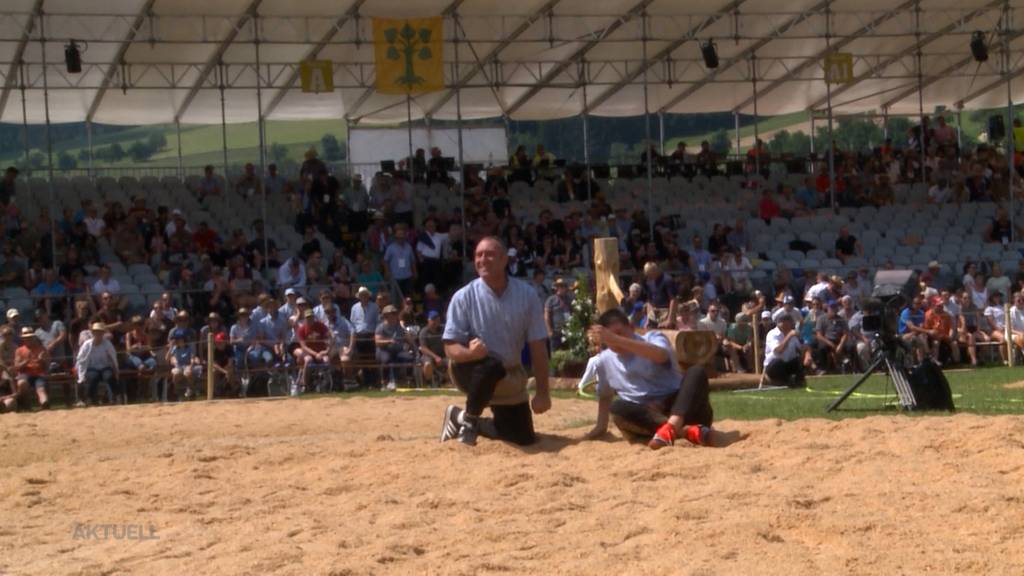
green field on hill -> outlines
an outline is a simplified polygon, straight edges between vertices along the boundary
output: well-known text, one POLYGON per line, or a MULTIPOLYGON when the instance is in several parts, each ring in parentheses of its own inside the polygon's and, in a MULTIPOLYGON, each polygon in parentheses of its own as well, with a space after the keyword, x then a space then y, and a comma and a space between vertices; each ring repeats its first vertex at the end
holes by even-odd
MULTIPOLYGON (((321 148, 320 140, 326 134, 332 134, 343 144, 346 139, 348 125, 341 119, 322 121, 272 121, 266 123, 267 145, 278 144, 285 146, 289 159, 301 161, 303 153, 311 147, 321 148)), ((153 135, 162 133, 167 145, 145 162, 136 162, 127 157, 119 162, 105 162, 97 159, 94 165, 100 167, 176 167, 178 163, 176 127, 172 124, 136 127, 112 134, 97 135, 93 139, 93 150, 118 142, 126 151, 135 141, 146 141, 153 135)), ((185 166, 201 166, 205 164, 213 164, 219 167, 223 163, 222 146, 222 130, 220 125, 183 125, 181 130, 182 146, 182 161, 185 166)), ((256 122, 227 125, 228 158, 231 165, 258 160, 259 137, 256 122)), ((80 152, 89 148, 84 130, 80 138, 53 143, 55 157, 64 150, 77 159, 80 152)), ((12 163, 16 158, 9 155, 0 159, 0 163, 12 163)), ((79 167, 85 167, 86 163, 79 160, 79 167)), ((35 148, 32 152, 43 152, 35 148)))

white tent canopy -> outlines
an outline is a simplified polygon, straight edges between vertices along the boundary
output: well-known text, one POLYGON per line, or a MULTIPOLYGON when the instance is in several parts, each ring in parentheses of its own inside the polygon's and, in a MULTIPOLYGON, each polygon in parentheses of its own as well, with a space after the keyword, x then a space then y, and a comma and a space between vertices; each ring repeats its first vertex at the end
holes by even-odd
POLYGON ((732 111, 754 113, 765 116, 827 107, 821 57, 830 49, 853 54, 855 82, 832 88, 832 108, 841 114, 869 110, 916 114, 919 110, 918 85, 926 113, 938 106, 980 108, 1006 106, 1008 77, 1013 95, 1024 91, 1024 30, 1019 12, 1024 0, 709 0, 702 2, 671 0, 416 0, 104 0, 3 0, 0 13, 0 122, 45 122, 42 90, 48 86, 50 117, 53 122, 91 121, 112 124, 221 123, 222 101, 227 122, 256 121, 258 88, 264 119, 346 118, 352 122, 392 123, 406 119, 405 97, 375 93, 371 17, 415 17, 445 14, 445 90, 413 98, 413 118, 455 119, 457 114, 453 88, 460 88, 462 118, 554 119, 586 113, 601 116, 629 116, 652 112, 689 113, 732 111), (335 93, 317 95, 300 93, 297 63, 309 57, 334 61, 335 93), (66 73, 63 46, 73 38, 82 46, 83 73, 66 73), (970 34, 977 29, 987 34, 990 59, 978 65, 969 49, 970 34), (714 38, 721 64, 717 71, 705 68, 698 42, 714 38), (1002 56, 1005 44, 1011 47, 1008 61, 1002 56))

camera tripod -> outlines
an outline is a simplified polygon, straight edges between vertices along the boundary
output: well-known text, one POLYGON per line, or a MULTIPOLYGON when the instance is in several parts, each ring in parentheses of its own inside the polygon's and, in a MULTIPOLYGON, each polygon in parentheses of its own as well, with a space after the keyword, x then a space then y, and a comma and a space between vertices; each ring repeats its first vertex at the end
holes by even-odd
POLYGON ((903 351, 897 348, 903 344, 891 342, 885 343, 876 340, 873 362, 858 379, 841 394, 837 399, 827 406, 826 412, 831 412, 835 410, 865 382, 866 382, 877 369, 884 367, 888 381, 892 383, 899 399, 900 408, 911 410, 917 406, 917 401, 910 385, 908 376, 904 367, 903 351))

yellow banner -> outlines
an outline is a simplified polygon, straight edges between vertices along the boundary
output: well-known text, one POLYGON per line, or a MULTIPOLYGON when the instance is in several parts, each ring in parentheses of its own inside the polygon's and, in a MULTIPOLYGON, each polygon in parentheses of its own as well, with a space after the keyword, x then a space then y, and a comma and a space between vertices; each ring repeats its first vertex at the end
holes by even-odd
POLYGON ((444 88, 443 57, 443 17, 419 19, 373 19, 376 75, 376 91, 387 94, 412 94, 436 91, 444 88))
POLYGON ((303 93, 315 93, 334 92, 333 75, 333 63, 328 60, 316 60, 314 61, 306 61, 300 62, 300 72, 301 88, 303 93))
POLYGON ((846 84, 852 82, 854 78, 853 65, 853 55, 849 53, 830 53, 825 56, 824 63, 825 81, 830 84, 846 84))

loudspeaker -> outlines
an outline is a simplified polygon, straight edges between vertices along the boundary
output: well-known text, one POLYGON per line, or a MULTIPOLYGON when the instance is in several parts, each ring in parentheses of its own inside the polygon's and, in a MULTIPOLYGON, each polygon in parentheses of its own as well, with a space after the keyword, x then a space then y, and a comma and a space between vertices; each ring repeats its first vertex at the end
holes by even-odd
POLYGON ((930 360, 925 360, 913 369, 909 378, 910 386, 917 404, 910 409, 914 410, 935 410, 956 411, 949 384, 940 367, 930 360))
POLYGON ((897 300, 902 300, 902 304, 910 301, 919 292, 918 274, 912 270, 878 270, 875 276, 872 297, 876 298, 887 304, 897 300))
POLYGON ((989 117, 988 122, 988 139, 990 143, 1003 139, 1006 135, 1005 123, 1002 115, 994 115, 989 117))
POLYGON ((718 57, 715 43, 710 39, 699 45, 706 68, 711 69, 716 69, 719 64, 719 59, 718 57))

